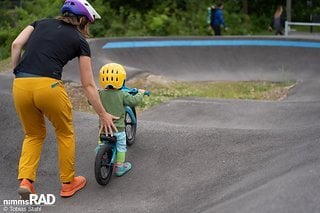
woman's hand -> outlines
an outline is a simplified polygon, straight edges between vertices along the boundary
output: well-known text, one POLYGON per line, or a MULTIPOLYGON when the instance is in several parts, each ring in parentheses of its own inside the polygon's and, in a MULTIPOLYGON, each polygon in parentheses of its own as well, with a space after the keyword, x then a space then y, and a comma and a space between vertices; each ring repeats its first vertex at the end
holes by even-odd
POLYGON ((111 134, 109 135, 113 135, 113 130, 118 131, 116 127, 113 122, 114 119, 119 119, 119 117, 114 116, 108 113, 104 113, 106 114, 99 116, 100 120, 100 124, 99 135, 104 132, 106 135, 111 134))

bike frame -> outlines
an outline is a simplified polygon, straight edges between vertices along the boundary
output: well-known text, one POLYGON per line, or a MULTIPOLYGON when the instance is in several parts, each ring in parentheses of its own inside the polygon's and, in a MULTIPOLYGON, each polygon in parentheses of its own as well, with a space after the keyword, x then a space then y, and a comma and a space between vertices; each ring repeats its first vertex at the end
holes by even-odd
POLYGON ((101 139, 101 143, 108 145, 110 145, 112 148, 112 156, 110 161, 111 162, 106 165, 110 166, 108 165, 112 166, 113 166, 113 165, 115 162, 116 155, 117 151, 116 146, 116 142, 111 142, 107 139, 109 138, 101 138, 100 141, 101 139))
MULTIPOLYGON (((125 110, 129 115, 131 119, 132 123, 136 125, 137 123, 136 115, 135 111, 135 107, 125 106, 125 110)), ((138 91, 136 88, 132 88, 132 89, 126 86, 124 86, 120 89, 123 91, 130 93, 131 95, 135 95, 138 91)))

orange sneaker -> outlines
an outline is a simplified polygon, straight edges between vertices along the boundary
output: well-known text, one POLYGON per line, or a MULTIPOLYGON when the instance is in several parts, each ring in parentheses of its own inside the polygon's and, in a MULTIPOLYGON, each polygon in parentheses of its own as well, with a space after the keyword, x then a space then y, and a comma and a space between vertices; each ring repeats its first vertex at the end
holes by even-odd
POLYGON ((29 195, 32 194, 36 194, 35 190, 32 183, 27 179, 22 179, 21 184, 20 182, 20 186, 18 190, 18 194, 20 195, 21 199, 26 200, 30 199, 29 198, 29 195))
POLYGON ((79 190, 83 188, 86 184, 86 179, 82 176, 76 176, 73 181, 69 184, 62 184, 62 188, 60 194, 61 197, 68 197, 72 196, 79 190))

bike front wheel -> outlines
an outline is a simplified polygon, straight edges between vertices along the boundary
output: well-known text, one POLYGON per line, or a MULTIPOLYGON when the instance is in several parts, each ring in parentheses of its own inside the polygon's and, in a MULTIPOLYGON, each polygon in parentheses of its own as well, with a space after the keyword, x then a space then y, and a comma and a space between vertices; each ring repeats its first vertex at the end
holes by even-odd
POLYGON ((129 113, 127 112, 126 111, 125 118, 125 126, 126 138, 126 142, 128 146, 131 146, 135 141, 136 132, 137 124, 133 122, 132 118, 131 118, 129 113))
POLYGON ((98 184, 103 185, 107 185, 111 178, 113 171, 113 163, 111 162, 113 151, 112 145, 106 144, 102 146, 101 146, 97 154, 96 153, 95 164, 95 177, 98 184))

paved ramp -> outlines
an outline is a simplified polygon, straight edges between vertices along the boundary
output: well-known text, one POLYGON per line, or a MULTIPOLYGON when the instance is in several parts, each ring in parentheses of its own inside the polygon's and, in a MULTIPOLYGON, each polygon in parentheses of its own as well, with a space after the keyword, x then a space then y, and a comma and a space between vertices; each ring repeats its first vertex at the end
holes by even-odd
MULTIPOLYGON (((93 150, 96 144, 97 124, 97 115, 75 112, 75 121, 77 144, 77 173, 86 176, 88 180, 87 187, 70 199, 59 199, 59 183, 56 152, 57 148, 52 128, 48 123, 48 132, 38 173, 38 179, 35 185, 38 193, 53 193, 58 198, 54 207, 42 207, 42 212, 222 212, 311 212, 320 212, 320 147, 319 142, 320 135, 319 54, 320 49, 315 46, 291 46, 286 42, 297 42, 297 44, 320 44, 319 40, 309 40, 296 38, 288 40, 278 37, 267 38, 227 38, 198 37, 194 38, 162 38, 110 39, 92 40, 93 63, 96 73, 103 64, 110 62, 122 63, 127 68, 129 77, 145 72, 168 76, 173 79, 189 81, 196 80, 270 80, 274 81, 295 80, 299 82, 286 99, 279 102, 189 98, 173 100, 155 107, 139 115, 139 124, 136 144, 129 148, 127 159, 133 163, 133 171, 120 178, 113 177, 109 185, 102 187, 95 182, 93 170, 94 156, 93 150), (179 42, 183 40, 209 42, 205 45, 141 47, 101 48, 114 42, 153 41, 173 41, 179 42), (247 44, 233 44, 240 40, 247 40, 247 44), (279 45, 268 45, 271 40, 279 45), (221 42, 225 45, 213 45, 221 42), (247 45, 253 41, 256 45, 247 45)), ((12 77, 9 73, 1 73, 0 82, 1 147, 1 187, 0 200, 17 199, 16 190, 18 183, 16 179, 16 171, 23 134, 13 106, 10 89, 12 77)), ((65 69, 64 79, 78 81, 76 61, 72 61, 65 69)))

